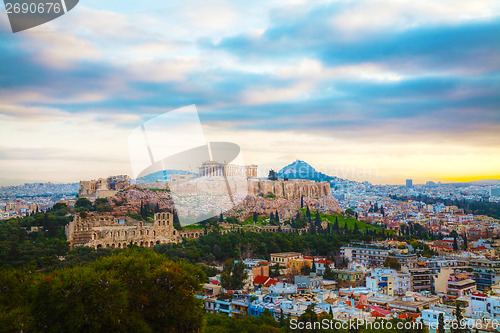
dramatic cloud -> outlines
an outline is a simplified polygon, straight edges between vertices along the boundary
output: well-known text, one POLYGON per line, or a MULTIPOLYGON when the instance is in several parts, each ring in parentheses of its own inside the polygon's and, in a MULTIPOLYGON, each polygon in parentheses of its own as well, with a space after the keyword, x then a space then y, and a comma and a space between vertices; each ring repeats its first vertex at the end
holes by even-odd
POLYGON ((271 167, 278 168, 296 158, 307 160, 326 171, 351 174, 345 178, 370 179, 375 182, 400 182, 408 176, 419 178, 499 177, 500 157, 500 76, 500 4, 495 0, 383 1, 374 0, 300 1, 291 2, 282 0, 246 2, 222 1, 173 1, 161 4, 151 0, 141 2, 88 0, 61 18, 27 31, 11 34, 5 11, 0 12, 0 119, 1 160, 0 179, 53 180, 63 181, 108 175, 112 172, 129 173, 126 139, 130 130, 142 122, 168 110, 196 103, 209 139, 238 142, 248 154, 244 160, 262 165, 262 172, 271 167), (377 169, 376 179, 362 171, 377 169), (36 178, 31 175, 33 162, 37 162, 36 178))

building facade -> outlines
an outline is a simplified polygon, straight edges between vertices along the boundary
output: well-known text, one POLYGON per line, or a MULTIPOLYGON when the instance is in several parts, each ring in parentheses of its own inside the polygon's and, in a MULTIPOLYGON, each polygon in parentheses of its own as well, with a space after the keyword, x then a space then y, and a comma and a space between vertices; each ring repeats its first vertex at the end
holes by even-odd
POLYGON ((154 214, 153 221, 149 222, 139 221, 129 217, 116 217, 109 215, 90 215, 85 218, 81 217, 77 214, 72 222, 66 226, 66 236, 72 248, 79 246, 86 246, 96 248, 124 248, 131 244, 139 246, 150 247, 159 244, 178 242, 182 239, 173 225, 173 214, 166 212, 154 214))

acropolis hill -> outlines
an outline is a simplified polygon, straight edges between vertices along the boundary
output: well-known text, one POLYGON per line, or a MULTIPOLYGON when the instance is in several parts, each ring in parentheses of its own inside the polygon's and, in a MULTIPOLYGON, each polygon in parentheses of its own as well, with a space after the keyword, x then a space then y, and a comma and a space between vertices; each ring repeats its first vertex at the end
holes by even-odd
MULTIPOLYGON (((196 238, 203 234, 200 230, 183 230, 177 233, 173 228, 172 213, 175 209, 168 186, 168 182, 154 183, 154 188, 148 188, 148 184, 131 185, 126 176, 122 176, 94 181, 80 182, 80 197, 88 197, 91 201, 105 197, 111 207, 111 212, 96 212, 75 217, 74 221, 67 226, 67 236, 72 245, 119 247, 131 242, 143 246, 150 246, 163 243, 178 242, 185 238, 196 238), (155 214, 154 221, 150 224, 128 217, 139 213, 143 205, 149 205, 153 206, 165 215, 155 214), (111 190, 107 187, 114 182, 118 178, 121 190, 115 189, 111 190)), ((238 180, 248 188, 247 196, 240 203, 223 214, 227 217, 234 217, 243 222, 255 213, 261 216, 269 217, 271 213, 279 213, 280 218, 287 219, 295 216, 302 203, 316 210, 321 210, 325 212, 336 212, 340 211, 338 203, 332 196, 330 192, 330 184, 326 182, 316 182, 308 180, 272 180, 252 178, 238 180)), ((192 178, 188 186, 205 188, 213 186, 212 181, 208 180, 198 181, 192 178)), ((285 230, 277 226, 269 226, 265 231, 285 230)))

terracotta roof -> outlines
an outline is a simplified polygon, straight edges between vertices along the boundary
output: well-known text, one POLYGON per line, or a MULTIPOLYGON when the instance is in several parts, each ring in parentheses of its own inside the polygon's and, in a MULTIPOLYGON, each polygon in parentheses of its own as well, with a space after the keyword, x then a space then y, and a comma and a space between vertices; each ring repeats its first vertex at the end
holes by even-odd
POLYGON ((259 275, 257 276, 256 276, 253 282, 255 284, 263 284, 270 278, 265 276, 259 275))
POLYGON ((278 280, 265 276, 259 275, 253 280, 254 284, 262 284, 268 286, 277 284, 279 282, 278 280))
POLYGON ((271 278, 269 278, 265 283, 266 286, 272 285, 276 285, 279 281, 275 279, 271 278))
POLYGON ((384 316, 385 316, 391 313, 391 311, 385 310, 377 306, 372 306, 374 305, 370 306, 370 309, 373 311, 375 311, 379 313, 384 316))

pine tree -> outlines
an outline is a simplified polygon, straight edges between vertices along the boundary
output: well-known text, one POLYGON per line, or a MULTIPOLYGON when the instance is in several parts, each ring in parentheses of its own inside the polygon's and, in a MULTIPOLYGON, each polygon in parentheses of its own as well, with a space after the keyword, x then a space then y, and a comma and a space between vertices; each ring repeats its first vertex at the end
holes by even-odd
POLYGON ((274 214, 272 211, 270 214, 270 224, 274 224, 275 218, 274 219, 274 214))
POLYGON ((455 236, 453 240, 453 250, 455 251, 459 250, 458 249, 457 237, 455 236))
POLYGON ((468 244, 467 235, 465 231, 463 237, 464 246, 464 250, 467 250, 468 249, 468 245, 467 242, 468 244))
POLYGON ((336 215, 335 221, 333 227, 333 232, 334 232, 338 233, 340 230, 339 224, 338 222, 338 218, 336 215))
POLYGON ((278 176, 277 172, 271 169, 269 172, 268 177, 268 179, 274 181, 278 180, 278 176))
POLYGON ((280 220, 278 210, 276 210, 275 215, 275 220, 277 224, 278 224, 280 220))
POLYGON ((309 206, 307 206, 306 209, 306 215, 309 219, 311 216, 311 212, 310 214, 309 206))
POLYGON ((315 225, 318 227, 322 226, 321 225, 321 220, 320 216, 319 211, 316 212, 315 221, 315 225))
POLYGON ((311 268, 311 272, 314 272, 315 274, 316 270, 316 265, 314 261, 314 258, 312 264, 311 268))
POLYGON ((301 199, 301 208, 303 208, 304 204, 304 198, 302 194, 301 199))
POLYGON ((443 313, 440 313, 438 319, 438 328, 436 333, 445 333, 444 318, 444 317, 443 313))
POLYGON ((357 222, 355 222, 354 227, 353 234, 357 235, 361 233, 360 232, 357 222))
POLYGON ((463 327, 462 322, 463 324, 463 316, 462 311, 460 307, 460 304, 457 300, 456 305, 456 307, 454 313, 457 323, 458 328, 453 330, 454 332, 459 333, 466 331, 463 327))

